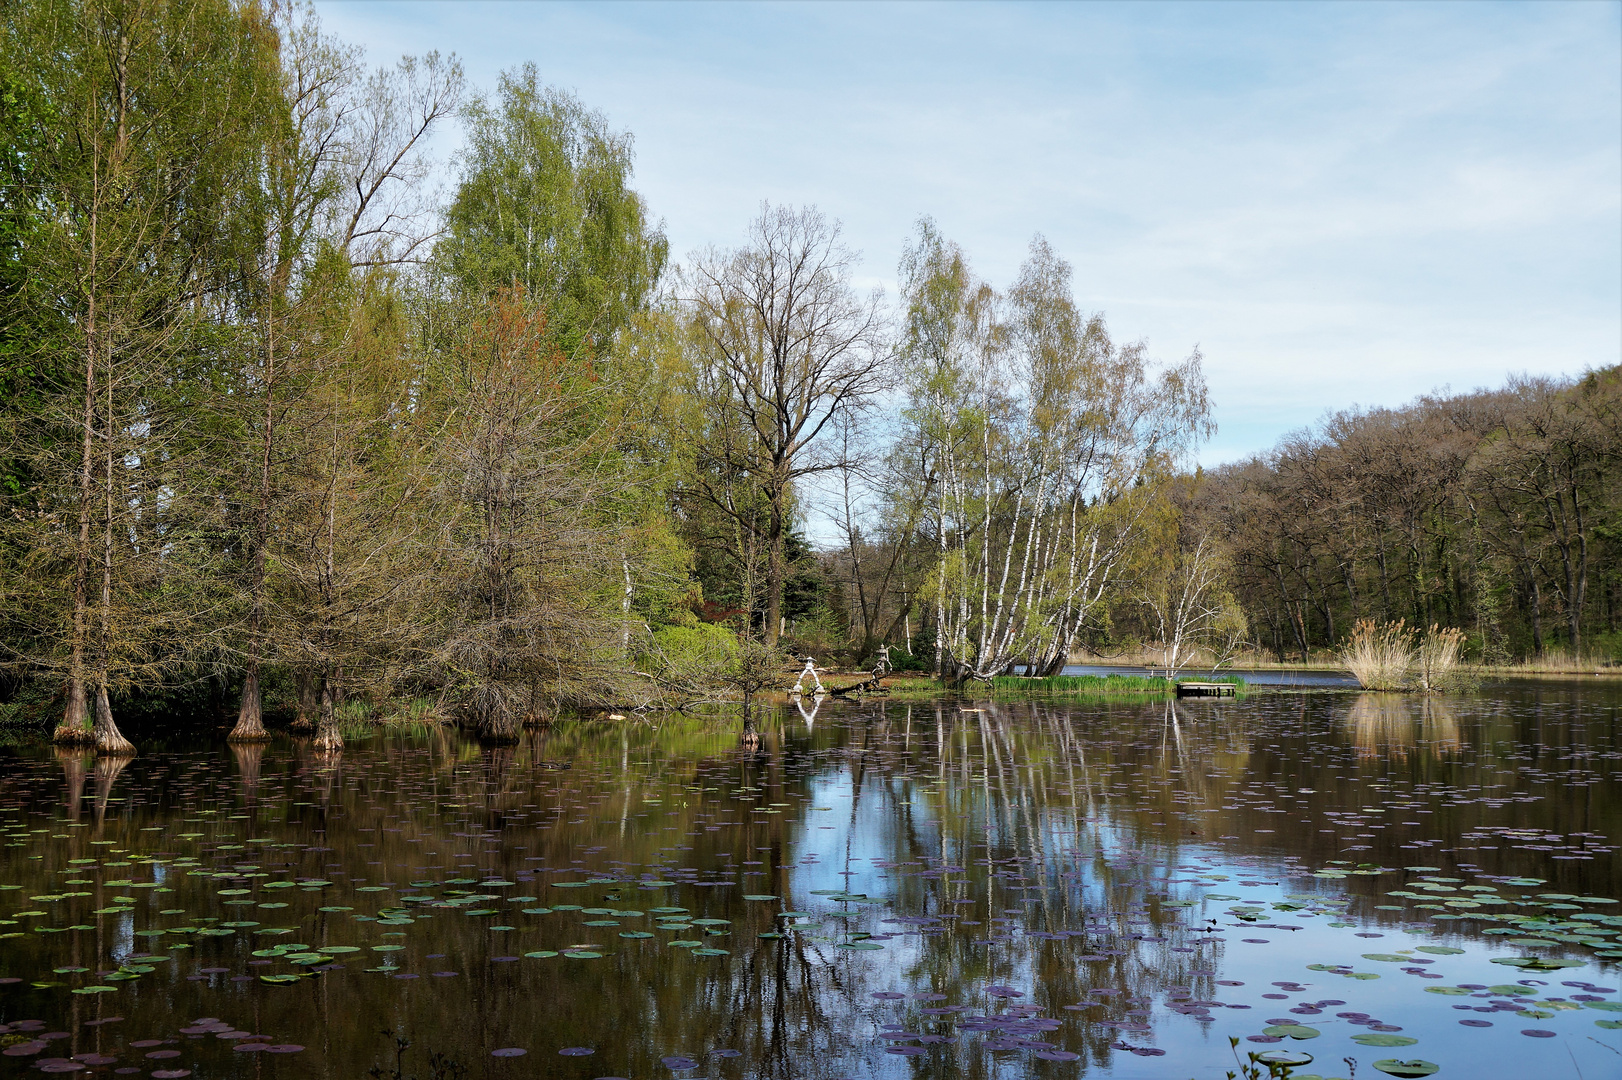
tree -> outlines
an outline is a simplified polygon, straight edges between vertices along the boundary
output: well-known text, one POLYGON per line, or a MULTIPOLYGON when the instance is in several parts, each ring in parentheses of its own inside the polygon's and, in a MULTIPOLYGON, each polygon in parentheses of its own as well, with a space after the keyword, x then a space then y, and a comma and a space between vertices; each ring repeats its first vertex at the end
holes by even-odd
POLYGON ((333 349, 312 337, 321 315, 316 309, 332 293, 318 284, 317 259, 341 262, 346 269, 375 270, 410 261, 431 235, 414 190, 427 174, 423 145, 435 126, 454 111, 464 83, 459 63, 433 53, 366 76, 356 54, 322 34, 311 7, 277 2, 269 12, 280 42, 277 108, 262 147, 255 240, 245 253, 240 314, 256 328, 257 348, 243 362, 232 399, 238 415, 239 474, 227 480, 227 493, 253 509, 242 533, 245 605, 243 686, 237 723, 228 737, 232 742, 264 740, 260 674, 277 634, 266 623, 270 601, 266 559, 285 499, 291 460, 278 430, 291 411, 303 409, 332 371, 333 349))
POLYGON ((1070 269, 1039 236, 1006 299, 973 280, 961 255, 926 224, 903 270, 909 313, 909 417, 931 447, 924 459, 938 478, 936 520, 940 557, 932 578, 940 670, 958 680, 992 677, 1022 662, 1035 674, 1059 671, 1129 556, 1144 539, 1146 516, 1158 500, 1158 485, 1209 430, 1209 407, 1197 354, 1155 375, 1142 344, 1115 345, 1100 315, 1083 319, 1070 296, 1070 269))
POLYGON ((454 693, 465 720, 487 741, 512 742, 525 719, 540 719, 561 701, 602 692, 614 679, 610 669, 621 661, 620 545, 604 512, 612 488, 629 477, 612 469, 598 468, 618 428, 598 407, 591 366, 554 348, 544 312, 520 290, 499 292, 460 330, 444 381, 434 388, 423 412, 436 431, 434 508, 437 621, 442 635, 431 650, 435 674, 454 693))
POLYGON ((614 339, 648 303, 664 270, 667 247, 662 231, 651 225, 642 199, 630 186, 632 159, 630 135, 611 130, 605 118, 567 94, 541 84, 533 63, 501 75, 496 100, 476 96, 464 110, 468 135, 457 192, 446 214, 447 231, 434 255, 447 276, 477 295, 519 288, 546 311, 549 331, 564 353, 606 354, 614 339))
POLYGON ((165 661, 163 636, 177 634, 188 605, 177 596, 174 561, 189 552, 176 542, 191 491, 184 458, 197 449, 170 404, 189 377, 175 357, 207 349, 232 264, 228 254, 244 237, 244 193, 252 188, 253 151, 266 108, 273 42, 256 16, 215 0, 130 2, 55 0, 8 11, 3 30, 4 65, 35 92, 35 106, 50 124, 29 150, 37 224, 25 261, 38 286, 24 297, 63 331, 35 343, 45 369, 63 378, 51 387, 54 423, 77 428, 76 448, 51 440, 35 448, 33 512, 10 522, 32 533, 27 579, 66 599, 61 625, 52 625, 50 596, 23 598, 38 614, 29 664, 65 674, 67 704, 55 738, 64 743, 94 741, 101 753, 132 753, 113 719, 108 691, 148 682, 165 661), (93 710, 93 735, 84 728, 93 710))
MULTIPOLYGON (((699 252, 681 284, 682 302, 693 323, 691 366, 693 385, 708 411, 708 421, 740 436, 709 447, 723 477, 747 477, 760 485, 766 502, 766 641, 774 647, 780 635, 785 568, 784 545, 795 482, 836 468, 840 455, 821 439, 835 418, 862 405, 868 396, 890 385, 891 357, 881 317, 881 294, 859 297, 850 281, 856 257, 840 240, 840 229, 814 208, 764 207, 749 229, 749 243, 735 250, 699 252)), ((751 527, 742 509, 708 479, 701 480, 703 497, 743 527, 751 527)))

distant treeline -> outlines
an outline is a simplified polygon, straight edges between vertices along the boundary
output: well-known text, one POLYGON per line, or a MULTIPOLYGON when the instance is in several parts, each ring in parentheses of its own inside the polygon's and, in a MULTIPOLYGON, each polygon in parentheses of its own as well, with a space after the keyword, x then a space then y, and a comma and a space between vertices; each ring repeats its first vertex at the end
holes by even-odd
POLYGON ((1549 651, 1622 657, 1622 368, 1613 367, 1572 379, 1517 378, 1502 389, 1424 397, 1403 408, 1341 411, 1311 430, 1288 436, 1271 452, 1205 476, 1196 499, 1200 516, 1231 553, 1232 586, 1249 619, 1254 640, 1282 656, 1344 642, 1358 618, 1456 627, 1468 633, 1468 656, 1493 663, 1538 656, 1549 651))

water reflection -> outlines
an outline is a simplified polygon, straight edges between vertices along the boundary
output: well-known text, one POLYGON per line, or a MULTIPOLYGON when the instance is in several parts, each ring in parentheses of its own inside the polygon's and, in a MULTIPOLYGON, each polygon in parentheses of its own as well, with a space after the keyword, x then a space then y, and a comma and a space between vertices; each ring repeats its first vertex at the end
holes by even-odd
MULTIPOLYGON (((1360 1054, 1327 998, 1426 1029, 1423 1056, 1492 1076, 1488 1042, 1453 1044, 1452 1003, 1395 969, 1364 983, 1307 969, 1442 940, 1465 953, 1433 964, 1450 980, 1519 978, 1486 962, 1503 951, 1488 906, 1422 908, 1390 898, 1405 873, 1313 877, 1325 868, 1433 866, 1448 879, 1505 891, 1511 874, 1541 879, 1514 895, 1618 896, 1612 730, 1603 720, 1615 701, 1541 694, 1477 699, 1303 696, 1192 703, 816 703, 812 710, 735 717, 671 717, 640 724, 558 724, 526 731, 517 746, 486 747, 445 729, 350 739, 343 755, 316 754, 306 739, 108 760, 45 751, 0 773, 0 811, 13 828, 0 871, 40 916, 8 913, 7 972, 50 977, 0 988, 0 1007, 78 1031, 65 1007, 123 1016, 132 1038, 170 1036, 176 1017, 213 1016, 307 1046, 279 1067, 288 1075, 353 1078, 386 1058, 385 1027, 490 1077, 670 1074, 660 1058, 687 1053, 717 1077, 1038 1076, 1061 1063, 1114 1075, 1212 1075, 1231 1036, 1256 1036, 1273 1016, 1321 1024, 1325 1060, 1360 1054), (65 995, 146 952, 170 957, 104 995, 65 995), (91 777, 107 846, 72 827, 91 777), (303 968, 273 951, 278 941, 338 950, 303 968), (490 1053, 505 1046, 528 1050, 527 1073, 490 1053), (559 1049, 591 1048, 578 1070, 559 1049), (1299 992, 1274 986, 1290 978, 1318 980, 1299 992)), ((198 1075, 245 1078, 272 1059, 174 1035, 198 1075)), ((106 1051, 141 1061, 105 1028, 106 1051)), ((1604 980, 1599 964, 1565 974, 1604 980)), ((1592 960, 1593 945, 1556 946, 1592 960)))
POLYGON ((1367 759, 1390 758, 1401 762, 1418 749, 1440 757, 1451 757, 1463 749, 1458 718, 1449 699, 1435 695, 1416 695, 1389 693, 1362 693, 1357 696, 1347 711, 1345 724, 1360 757, 1367 759))

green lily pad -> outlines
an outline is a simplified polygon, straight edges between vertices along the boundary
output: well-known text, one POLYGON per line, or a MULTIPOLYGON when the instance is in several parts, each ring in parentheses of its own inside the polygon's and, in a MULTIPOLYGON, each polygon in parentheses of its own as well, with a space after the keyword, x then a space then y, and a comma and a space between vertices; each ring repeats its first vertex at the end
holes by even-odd
POLYGON ((96 994, 101 993, 116 992, 117 988, 115 987, 100 985, 93 985, 72 990, 71 992, 77 994, 96 994))
POLYGON ((835 947, 861 951, 877 951, 881 950, 885 947, 879 944, 865 941, 859 941, 860 942, 844 943, 840 944, 835 947))
POLYGON ((366 893, 388 891, 388 887, 384 886, 357 886, 355 892, 362 892, 366 893))
POLYGON ((770 894, 747 894, 743 896, 743 900, 754 901, 768 901, 780 899, 780 897, 770 894))
POLYGON ((548 958, 555 957, 559 955, 558 951, 546 950, 538 950, 523 954, 528 958, 548 958))
POLYGON ((1413 958, 1409 956, 1386 953, 1370 953, 1368 954, 1362 954, 1362 958, 1376 961, 1402 963, 1411 963, 1413 958))
POLYGON ((1461 987, 1453 986, 1431 986, 1424 988, 1426 992, 1440 995, 1457 996, 1466 996, 1472 993, 1472 991, 1461 987))
POLYGON ((1466 950, 1444 946, 1419 946, 1416 951, 1422 952, 1434 955, 1462 955, 1466 950))
POLYGON ((705 947, 692 950, 691 955, 698 956, 721 956, 730 955, 728 950, 705 947))
POLYGON ((372 951, 381 952, 390 952, 403 950, 405 946, 397 944, 385 944, 383 945, 376 945, 371 947, 372 951))
POLYGON ((643 939, 656 937, 653 933, 645 931, 623 931, 618 934, 621 938, 638 939, 643 939))
POLYGON ((1287 1037, 1299 1040, 1304 1040, 1318 1037, 1321 1033, 1317 1029, 1303 1025, 1295 1024, 1279 1024, 1277 1025, 1270 1025, 1263 1029, 1263 1033, 1270 1036, 1287 1037))
POLYGON ((604 954, 598 952, 586 950, 565 950, 562 954, 566 957, 578 959, 592 959, 601 958, 604 954))
POLYGON ((289 984, 298 982, 303 976, 296 974, 278 974, 259 976, 262 982, 274 984, 289 984))
POLYGON ((535 908, 527 908, 521 909, 524 914, 541 915, 552 913, 553 909, 541 907, 535 908))
POLYGON ((1374 1068, 1389 1075, 1405 1080, 1429 1076, 1439 1071, 1440 1066, 1427 1061, 1417 1060, 1380 1059, 1372 1063, 1374 1068))
POLYGON ((1408 1046, 1418 1044, 1416 1038, 1388 1033, 1368 1032, 1352 1036, 1352 1041, 1364 1046, 1391 1047, 1408 1046))
POLYGON ((361 951, 360 947, 339 945, 323 947, 316 951, 327 954, 341 954, 356 953, 361 951))

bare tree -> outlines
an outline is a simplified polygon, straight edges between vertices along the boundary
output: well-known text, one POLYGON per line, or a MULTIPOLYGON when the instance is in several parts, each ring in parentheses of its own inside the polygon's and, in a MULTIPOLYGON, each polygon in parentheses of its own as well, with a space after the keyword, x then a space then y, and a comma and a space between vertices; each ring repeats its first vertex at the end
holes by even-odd
POLYGON ((889 384, 891 364, 881 316, 881 294, 859 295, 850 281, 857 256, 841 242, 840 229, 812 206, 800 210, 764 205, 743 247, 727 252, 711 250, 698 254, 682 282, 682 299, 695 325, 693 365, 723 394, 719 404, 736 413, 749 440, 724 464, 731 470, 758 480, 768 503, 766 641, 775 645, 781 629, 785 534, 788 527, 793 485, 800 479, 836 468, 841 455, 820 439, 831 422, 889 384))

